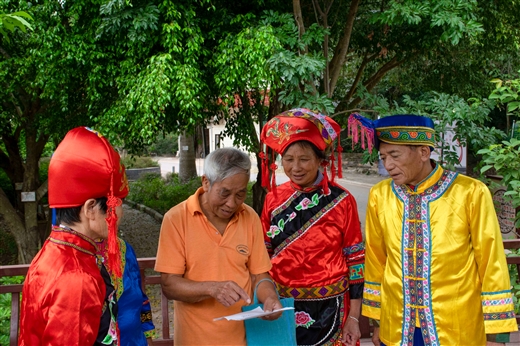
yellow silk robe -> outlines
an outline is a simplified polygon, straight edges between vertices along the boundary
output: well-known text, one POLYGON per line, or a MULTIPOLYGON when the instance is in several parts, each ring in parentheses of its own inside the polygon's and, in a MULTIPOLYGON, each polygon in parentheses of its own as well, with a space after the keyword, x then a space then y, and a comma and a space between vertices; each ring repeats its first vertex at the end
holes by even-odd
POLYGON ((365 281, 362 314, 380 321, 380 340, 387 345, 411 345, 415 327, 420 327, 426 345, 486 345, 486 334, 510 332, 517 330, 508 272, 499 225, 489 189, 482 182, 454 172, 445 171, 437 164, 432 173, 412 190, 407 185, 395 186, 391 179, 383 181, 373 187, 370 192, 366 220, 366 244, 365 281))

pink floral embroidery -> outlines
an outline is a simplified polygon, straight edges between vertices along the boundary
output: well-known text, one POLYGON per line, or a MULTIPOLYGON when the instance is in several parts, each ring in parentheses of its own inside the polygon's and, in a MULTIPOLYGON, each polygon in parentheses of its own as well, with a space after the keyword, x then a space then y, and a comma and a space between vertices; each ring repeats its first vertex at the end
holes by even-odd
POLYGON ((296 216, 296 214, 297 213, 293 212, 289 215, 289 220, 287 221, 289 221, 293 220, 296 216))
POLYGON ((273 238, 280 233, 279 227, 275 225, 271 225, 269 231, 267 231, 266 235, 271 238, 273 238))
POLYGON ((311 203, 312 205, 312 201, 310 199, 306 198, 304 198, 301 202, 301 204, 300 202, 301 208, 302 210, 306 210, 311 203))
POLYGON ((315 322, 308 313, 301 311, 297 311, 295 314, 296 325, 302 327, 306 328, 308 329, 310 325, 311 325, 315 322))

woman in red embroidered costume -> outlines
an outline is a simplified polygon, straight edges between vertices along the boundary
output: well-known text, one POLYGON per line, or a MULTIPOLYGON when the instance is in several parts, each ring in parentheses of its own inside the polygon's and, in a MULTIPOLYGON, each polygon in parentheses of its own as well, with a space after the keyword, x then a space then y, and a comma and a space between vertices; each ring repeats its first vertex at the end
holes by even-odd
MULTIPOLYGON (((358 321, 360 314, 363 285, 364 250, 356 202, 349 192, 334 182, 336 173, 333 143, 340 133, 340 126, 329 117, 309 110, 300 108, 284 112, 270 120, 263 128, 261 136, 262 143, 273 149, 271 159, 273 163, 275 154, 281 154, 284 171, 291 181, 277 187, 274 179, 275 163, 269 164, 269 155, 262 151, 262 184, 270 190, 266 197, 261 219, 263 224, 266 244, 273 266, 270 273, 277 284, 280 295, 295 298, 297 340, 299 345, 355 345, 360 337, 358 321), (330 160, 330 181, 326 170, 330 160), (269 170, 273 176, 269 180, 269 170), (328 157, 324 153, 331 151, 328 157)), ((338 174, 341 178, 341 150, 338 137, 338 174)))

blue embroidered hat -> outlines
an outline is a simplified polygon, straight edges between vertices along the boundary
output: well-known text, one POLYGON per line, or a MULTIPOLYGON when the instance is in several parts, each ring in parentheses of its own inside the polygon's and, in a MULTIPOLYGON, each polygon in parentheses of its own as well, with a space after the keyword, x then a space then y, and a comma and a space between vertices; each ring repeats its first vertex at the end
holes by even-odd
POLYGON ((356 113, 349 115, 348 128, 348 132, 352 139, 353 145, 361 140, 361 146, 365 150, 365 140, 367 141, 368 149, 371 153, 373 147, 379 150, 379 143, 383 142, 391 144, 406 145, 424 145, 429 146, 432 151, 435 146, 435 133, 433 120, 427 117, 409 114, 389 116, 373 121, 362 116, 356 113), (359 138, 359 132, 361 132, 361 138, 359 138))

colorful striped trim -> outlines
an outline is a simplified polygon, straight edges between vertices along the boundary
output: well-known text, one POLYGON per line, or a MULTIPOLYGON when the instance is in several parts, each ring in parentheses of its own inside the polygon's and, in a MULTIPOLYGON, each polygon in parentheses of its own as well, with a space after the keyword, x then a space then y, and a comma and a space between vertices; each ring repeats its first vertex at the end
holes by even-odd
POLYGON ((381 308, 381 302, 368 299, 364 298, 363 297, 362 304, 364 305, 375 308, 381 308))
POLYGON ((297 288, 285 286, 278 283, 276 283, 277 288, 280 296, 285 297, 292 297, 296 299, 320 299, 328 297, 332 297, 340 295, 347 291, 349 286, 349 282, 347 278, 343 278, 343 279, 333 284, 324 286, 314 287, 301 287, 297 288))
POLYGON ((434 129, 427 127, 417 127, 395 126, 387 127, 376 128, 376 135, 379 140, 385 142, 399 144, 422 145, 426 145, 435 147, 435 133, 434 129))
POLYGON ((372 295, 379 296, 381 295, 381 291, 376 289, 369 288, 366 286, 364 286, 364 293, 370 294, 372 295))
POLYGON ((511 310, 511 311, 502 312, 490 313, 484 313, 484 320, 487 321, 495 321, 511 319, 515 318, 515 312, 511 310))
POLYGON ((489 295, 493 295, 504 294, 511 295, 511 290, 505 290, 501 291, 487 292, 483 292, 482 291, 481 296, 489 295))
POLYGON ((53 226, 52 229, 53 232, 60 232, 67 233, 75 235, 91 244, 92 245, 97 248, 97 246, 94 240, 89 237, 70 228, 62 226, 53 226))
POLYGON ((412 190, 406 185, 397 186, 392 182, 392 188, 394 192, 404 205, 404 213, 402 223, 402 274, 404 279, 403 284, 403 294, 405 306, 402 325, 402 336, 401 343, 407 345, 413 345, 413 339, 416 326, 415 322, 417 318, 421 321, 423 339, 426 346, 438 346, 439 342, 432 306, 430 286, 431 264, 431 227, 429 221, 429 206, 431 202, 441 197, 457 177, 458 173, 445 171, 436 183, 421 193, 412 190))
POLYGON ((507 298, 488 300, 483 300, 482 302, 482 306, 497 306, 502 305, 513 304, 513 300, 512 297, 507 297, 507 298))
POLYGON ((326 120, 325 116, 318 112, 313 112, 307 109, 303 108, 299 108, 284 112, 279 116, 294 117, 303 118, 307 120, 312 122, 320 131, 327 146, 330 146, 332 142, 336 139, 337 135, 331 124, 326 120))
POLYGON ((379 286, 381 286, 381 283, 377 282, 365 281, 365 284, 379 286))
POLYGON ((79 246, 75 244, 65 241, 58 239, 54 239, 56 238, 48 237, 49 241, 61 245, 69 246, 79 251, 93 256, 96 257, 96 255, 92 252, 82 248, 79 246))
POLYGON ((302 192, 296 191, 295 191, 285 202, 272 211, 271 216, 271 220, 279 214, 284 211, 291 205, 293 201, 299 197, 300 197, 301 193, 302 192))
POLYGON ((364 242, 361 242, 348 247, 343 248, 343 254, 344 256, 348 256, 357 252, 364 250, 365 248, 364 242))

